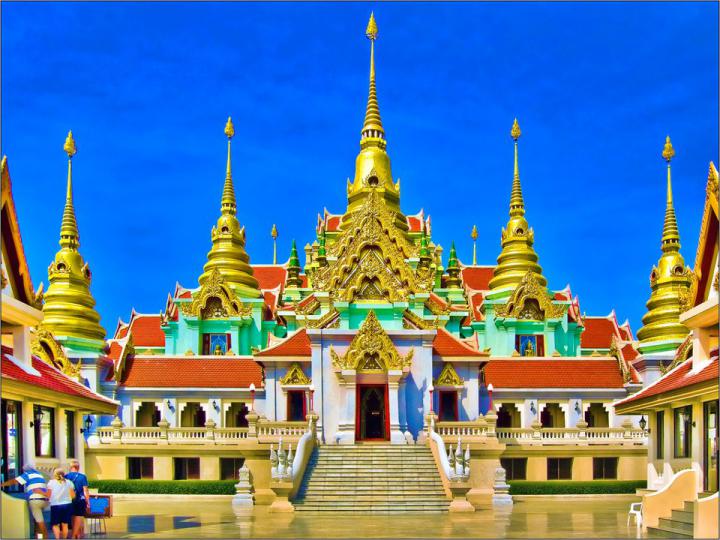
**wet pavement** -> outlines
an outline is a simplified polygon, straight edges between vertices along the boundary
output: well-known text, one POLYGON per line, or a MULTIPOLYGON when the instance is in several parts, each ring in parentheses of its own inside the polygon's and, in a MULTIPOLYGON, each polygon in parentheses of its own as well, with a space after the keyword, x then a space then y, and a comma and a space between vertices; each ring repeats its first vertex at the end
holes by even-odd
POLYGON ((107 520, 107 534, 98 537, 171 538, 408 538, 416 537, 433 538, 443 537, 452 538, 635 538, 640 535, 634 525, 626 526, 629 503, 640 499, 630 496, 620 499, 587 498, 537 499, 518 501, 512 506, 477 511, 469 514, 373 515, 315 514, 308 513, 268 514, 268 506, 256 506, 242 515, 235 515, 229 501, 127 500, 116 500, 114 504, 114 517, 107 520))

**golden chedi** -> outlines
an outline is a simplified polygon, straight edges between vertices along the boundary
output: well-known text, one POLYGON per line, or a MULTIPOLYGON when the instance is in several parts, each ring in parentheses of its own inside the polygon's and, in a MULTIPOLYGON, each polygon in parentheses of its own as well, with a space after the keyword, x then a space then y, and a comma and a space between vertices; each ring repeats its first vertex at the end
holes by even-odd
POLYGON ((688 330, 679 320, 680 314, 684 311, 692 283, 692 271, 686 267, 680 251, 680 238, 672 197, 671 161, 675 153, 668 135, 662 155, 667 163, 667 200, 661 246, 662 254, 657 265, 653 267, 650 278, 651 295, 646 305, 648 310, 642 319, 643 326, 637 333, 640 343, 639 347, 642 352, 653 352, 673 349, 687 337, 688 330))
POLYGON ((236 216, 237 212, 236 200, 232 178, 231 165, 231 140, 234 135, 234 127, 229 117, 224 131, 228 140, 226 177, 221 202, 221 215, 211 233, 212 242, 213 246, 208 254, 208 260, 204 267, 204 271, 199 280, 200 285, 204 284, 210 277, 215 269, 219 272, 227 285, 233 288, 238 296, 246 298, 260 298, 260 293, 257 280, 253 275, 253 271, 250 265, 250 259, 245 249, 245 228, 241 226, 236 216))
POLYGON ((395 226, 406 232, 408 228, 406 220, 400 209, 400 187, 399 182, 393 182, 390 160, 386 150, 386 141, 378 104, 376 88, 374 52, 374 44, 378 34, 378 29, 372 13, 366 31, 366 35, 371 42, 370 61, 369 90, 365 117, 361 135, 360 146, 361 150, 356 159, 355 175, 352 183, 348 182, 348 207, 342 223, 343 230, 349 228, 352 222, 353 216, 364 203, 370 192, 374 190, 380 194, 383 201, 392 211, 396 212, 395 226))
POLYGON ((517 286, 526 274, 531 270, 536 276, 536 280, 540 286, 546 287, 547 282, 538 263, 538 257, 533 248, 534 238, 534 233, 524 216, 525 208, 519 174, 518 151, 518 140, 521 134, 517 119, 515 119, 511 131, 511 135, 514 141, 514 174, 512 187, 509 213, 510 217, 506 227, 502 230, 501 242, 502 250, 498 258, 498 265, 495 267, 489 288, 493 291, 501 289, 512 289, 517 286))
MULTIPOLYGON (((76 152, 76 146, 70 131, 65 142, 64 149, 68 156, 68 171, 66 200, 60 232, 60 249, 48 269, 49 287, 44 296, 45 302, 43 306, 44 319, 43 324, 59 341, 64 342, 66 337, 89 340, 88 348, 101 350, 104 346, 105 330, 100 324, 100 317, 94 307, 95 301, 90 291, 91 271, 78 250, 80 244, 79 233, 73 203, 72 172, 72 159, 76 152)), ((74 344, 82 348, 82 344, 74 344)))

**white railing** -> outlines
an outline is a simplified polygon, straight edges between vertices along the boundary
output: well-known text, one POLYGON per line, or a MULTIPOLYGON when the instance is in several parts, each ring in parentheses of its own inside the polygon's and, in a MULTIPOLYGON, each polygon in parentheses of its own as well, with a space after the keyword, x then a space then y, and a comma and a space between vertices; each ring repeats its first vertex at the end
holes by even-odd
POLYGON ((457 438, 458 436, 466 438, 479 437, 484 437, 488 436, 488 426, 486 422, 476 421, 452 422, 443 421, 435 423, 435 432, 442 437, 449 438, 457 438))
POLYGON ((647 434, 642 429, 621 427, 615 428, 586 428, 580 427, 558 428, 546 428, 537 426, 532 428, 497 428, 496 432, 499 439, 507 443, 526 444, 612 444, 618 443, 641 444, 646 442, 647 434))

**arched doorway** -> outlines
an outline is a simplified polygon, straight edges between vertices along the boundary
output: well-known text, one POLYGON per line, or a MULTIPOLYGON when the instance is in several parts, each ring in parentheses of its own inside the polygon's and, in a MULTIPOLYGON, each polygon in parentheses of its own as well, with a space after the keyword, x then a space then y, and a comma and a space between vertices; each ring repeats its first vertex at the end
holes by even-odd
POLYGON ((358 385, 357 390, 357 397, 356 440, 389 440, 389 419, 387 385, 358 385))

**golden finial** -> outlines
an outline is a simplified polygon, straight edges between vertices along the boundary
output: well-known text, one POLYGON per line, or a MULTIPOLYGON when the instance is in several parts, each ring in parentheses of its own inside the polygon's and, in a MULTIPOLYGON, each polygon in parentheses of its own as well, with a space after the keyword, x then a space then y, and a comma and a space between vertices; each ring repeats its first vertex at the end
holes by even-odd
POLYGON ((520 138, 521 134, 521 131, 518 123, 517 118, 515 118, 511 130, 511 137, 516 141, 520 138))
POLYGON ((369 39, 373 41, 377 39, 378 31, 377 25, 374 17, 374 13, 372 11, 370 17, 366 30, 366 35, 369 39))
POLYGON ((224 132, 226 136, 230 139, 234 136, 235 132, 233 123, 232 122, 231 117, 229 116, 226 124, 224 132))
POLYGON ((478 233, 476 225, 473 225, 471 232, 471 237, 473 241, 473 265, 477 265, 476 248, 476 241, 478 237, 478 233))
POLYGON ((669 164, 675 154, 671 141, 669 134, 666 138, 666 140, 662 154, 662 156, 669 164))
POLYGON ((67 154, 70 159, 77 153, 75 142, 71 131, 69 131, 64 145, 64 150, 67 154))
POLYGON ((271 231, 271 236, 273 240, 273 264, 277 264, 277 245, 276 240, 278 236, 277 226, 273 223, 271 231))

